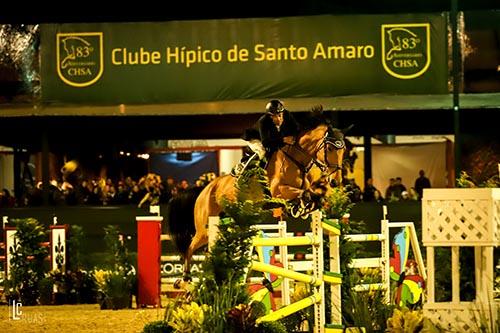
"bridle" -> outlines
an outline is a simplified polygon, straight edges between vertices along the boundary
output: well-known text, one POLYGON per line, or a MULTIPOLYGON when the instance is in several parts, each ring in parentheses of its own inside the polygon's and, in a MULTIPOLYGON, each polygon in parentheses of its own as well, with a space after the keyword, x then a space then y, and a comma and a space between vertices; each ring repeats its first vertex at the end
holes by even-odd
MULTIPOLYGON (((342 135, 338 137, 332 137, 328 136, 328 131, 319 147, 315 152, 315 156, 323 147, 324 159, 325 163, 322 163, 324 167, 320 167, 322 172, 327 172, 333 168, 333 171, 329 172, 328 176, 335 172, 342 169, 341 165, 337 163, 331 163, 328 159, 328 155, 329 147, 333 147, 333 149, 337 150, 345 149, 346 145, 342 135)), ((322 161, 316 160, 320 163, 322 161)))
POLYGON ((343 138, 343 133, 339 130, 334 130, 333 136, 329 136, 329 131, 327 131, 323 139, 313 152, 314 153, 310 154, 296 142, 289 146, 307 157, 308 162, 301 162, 288 153, 285 149, 281 149, 285 156, 293 162, 302 172, 302 186, 304 185, 304 181, 306 176, 312 168, 313 166, 317 166, 327 177, 343 168, 339 163, 331 163, 328 158, 329 147, 331 147, 336 150, 346 149, 345 142, 343 138), (324 163, 317 158, 318 153, 323 149, 324 159, 324 163))

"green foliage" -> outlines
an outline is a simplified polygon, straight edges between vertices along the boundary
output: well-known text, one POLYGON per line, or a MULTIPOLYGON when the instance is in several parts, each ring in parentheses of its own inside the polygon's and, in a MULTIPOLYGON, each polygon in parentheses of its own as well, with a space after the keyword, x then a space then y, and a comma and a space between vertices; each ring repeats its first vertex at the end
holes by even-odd
MULTIPOLYGON (((349 198, 349 193, 344 188, 336 187, 330 190, 323 201, 322 212, 324 218, 338 220, 341 227, 342 234, 349 233, 345 228, 349 228, 349 224, 343 223, 343 218, 351 209, 354 205, 349 198)), ((346 266, 352 259, 356 251, 356 245, 351 242, 346 242, 341 235, 340 241, 341 271, 343 275, 343 282, 342 291, 344 291, 344 286, 349 279, 351 269, 346 266)), ((332 310, 330 298, 331 296, 330 290, 331 286, 326 284, 325 291, 326 317, 330 316, 332 310)), ((324 235, 323 238, 323 258, 329 258, 330 246, 328 236, 324 235)), ((330 261, 325 259, 325 270, 330 272, 330 261)))
POLYGON ((116 309, 129 307, 131 304, 131 295, 135 292, 137 283, 135 271, 134 267, 131 265, 128 251, 125 245, 125 239, 116 226, 109 225, 104 228, 105 232, 105 241, 109 251, 108 262, 113 269, 108 271, 98 270, 94 271, 94 275, 99 293, 99 301, 102 308, 111 308, 116 309))
POLYGON ((474 302, 472 305, 472 311, 469 313, 477 313, 477 316, 471 316, 472 322, 468 323, 471 327, 472 331, 480 333, 497 333, 500 326, 500 310, 499 310, 495 300, 491 301, 489 299, 486 304, 479 302, 474 302), (497 311, 496 315, 494 312, 497 311))
POLYGON ((323 214, 326 218, 335 219, 340 219, 346 214, 348 214, 354 205, 351 201, 347 192, 343 189, 345 188, 337 187, 330 190, 325 198, 322 209, 323 214))
POLYGON ((27 219, 15 219, 11 221, 16 227, 16 239, 14 245, 15 249, 11 249, 13 254, 10 264, 10 279, 6 281, 6 293, 8 299, 20 299, 23 305, 35 305, 40 294, 39 287, 39 283, 44 277, 44 260, 48 253, 47 248, 40 244, 44 242, 46 237, 44 227, 35 219, 29 218, 27 219))
POLYGON ((260 302, 254 302, 249 304, 239 304, 228 311, 227 316, 228 327, 227 328, 227 333, 238 333, 242 332, 251 333, 256 333, 260 332, 256 324, 257 318, 265 314, 265 310, 260 302))
POLYGON ((131 293, 133 286, 135 283, 135 274, 131 271, 118 270, 110 272, 105 276, 105 280, 102 290, 101 308, 120 309, 130 307, 131 303, 131 293))
MULTIPOLYGON (((287 333, 299 333, 303 332, 302 327, 305 322, 307 322, 309 327, 313 327, 314 319, 313 307, 308 307, 292 314, 280 320, 280 322, 285 328, 287 333)), ((292 303, 296 302, 307 297, 311 296, 311 289, 310 285, 299 282, 294 283, 294 291, 290 298, 292 303)))
POLYGON ((69 236, 67 240, 67 244, 68 252, 67 254, 68 262, 67 268, 72 271, 74 271, 82 269, 82 254, 84 253, 83 246, 85 237, 82 226, 76 225, 71 225, 70 227, 69 236))
POLYGON ((384 302, 384 295, 383 291, 358 292, 351 289, 347 291, 350 293, 348 298, 344 300, 342 304, 343 308, 343 313, 346 313, 348 318, 344 318, 344 324, 351 325, 357 327, 364 327, 367 333, 376 332, 382 332, 385 330, 387 321, 391 313, 393 306, 387 305, 384 302))
MULTIPOLYGON (((355 269, 349 267, 353 259, 360 256, 361 244, 348 241, 344 235, 363 232, 362 222, 357 223, 353 221, 343 218, 350 210, 353 206, 346 191, 342 188, 334 188, 326 198, 323 208, 323 212, 326 218, 338 219, 341 229, 341 235, 339 239, 340 255, 340 272, 343 276, 341 289, 342 295, 342 314, 344 322, 349 325, 359 327, 365 327, 368 332, 379 331, 384 329, 387 318, 390 312, 390 307, 384 304, 384 299, 383 294, 379 292, 373 293, 360 293, 356 292, 352 289, 356 284, 361 283, 359 275, 355 269)), ((325 258, 329 258, 328 246, 325 246, 325 258)), ((327 313, 332 310, 327 306, 327 313)), ((325 245, 329 243, 325 241, 325 245)), ((330 304, 329 300, 326 304, 330 304)))
POLYGON ((485 179, 484 176, 476 176, 475 178, 471 176, 465 171, 461 171, 460 177, 456 179, 456 183, 457 187, 462 188, 477 188, 475 187, 484 188, 496 188, 500 187, 500 178, 497 174, 485 179))
POLYGON ((175 332, 184 333, 201 333, 206 332, 202 327, 204 319, 205 314, 209 307, 205 304, 200 306, 194 302, 182 304, 174 309, 171 314, 168 324, 173 328, 175 332))
POLYGON ((240 304, 247 304, 250 300, 246 285, 242 283, 240 279, 234 280, 230 275, 227 280, 217 284, 212 276, 207 276, 195 288, 193 298, 197 303, 210 305, 210 307, 205 315, 205 320, 203 324, 205 332, 222 333, 226 333, 227 325, 227 314, 229 310, 240 304))
MULTIPOLYGON (((360 277, 356 270, 350 267, 353 259, 360 257, 360 253, 362 245, 360 243, 348 241, 345 236, 351 234, 362 233, 362 223, 353 221, 340 222, 341 230, 341 234, 339 238, 340 258, 340 272, 342 276, 341 296, 343 301, 348 301, 353 294, 352 288, 357 284, 360 283, 360 277)), ((342 315, 347 323, 353 323, 352 312, 346 310, 346 307, 342 307, 342 315)))
POLYGON ((393 314, 387 321, 387 331, 397 333, 425 333, 440 332, 431 322, 431 321, 423 316, 422 311, 413 311, 405 308, 401 310, 395 308, 393 314))
POLYGON ((372 277, 360 274, 358 270, 349 267, 353 258, 362 257, 367 257, 365 253, 360 254, 361 250, 361 244, 346 240, 344 235, 351 234, 358 234, 364 232, 363 223, 351 221, 349 223, 341 222, 340 251, 340 260, 341 272, 343 276, 341 289, 342 297, 342 312, 343 320, 346 325, 358 327, 365 327, 367 333, 384 331, 388 317, 390 316, 393 306, 385 304, 384 295, 384 291, 359 292, 353 291, 354 286, 361 283, 369 283, 376 282, 370 280, 372 277))
POLYGON ((303 310, 296 312, 280 320, 280 323, 285 327, 285 331, 289 333, 295 333, 302 332, 300 328, 303 322, 308 320, 308 314, 303 310))
POLYGON ((52 299, 53 287, 54 283, 51 277, 47 276, 39 281, 38 288, 40 293, 39 302, 40 304, 44 305, 48 305, 52 304, 52 299))
MULTIPOLYGON (((452 288, 451 279, 451 249, 448 247, 439 247, 435 249, 435 262, 440 264, 435 266, 435 298, 437 302, 449 302, 452 298, 451 292, 452 288)), ((461 301, 472 301, 475 297, 475 271, 469 267, 474 267, 474 249, 471 247, 463 247, 460 251, 460 295, 461 301)))
POLYGON ((129 257, 127 248, 125 245, 125 240, 123 234, 119 230, 117 226, 113 225, 109 225, 104 228, 105 234, 104 238, 109 254, 108 258, 108 262, 113 269, 119 269, 121 266, 124 270, 128 271, 132 269, 129 257))
POLYGON ((57 271, 53 271, 49 273, 50 278, 51 278, 56 290, 56 304, 65 304, 88 303, 95 303, 97 295, 97 288, 95 280, 92 274, 82 270, 74 271, 69 270, 65 272, 57 271))
POLYGON ((166 323, 165 321, 159 320, 158 321, 154 321, 146 324, 143 329, 142 333, 170 333, 174 332, 173 328, 166 323))
POLYGON ((244 279, 246 270, 250 263, 250 251, 252 238, 256 235, 257 231, 251 227, 262 222, 270 212, 262 208, 269 201, 264 192, 267 185, 267 179, 265 171, 261 168, 247 169, 239 179, 237 185, 238 193, 236 202, 225 201, 223 205, 227 217, 220 220, 218 238, 212 248, 209 256, 203 265, 203 272, 198 283, 194 288, 193 295, 193 300, 199 304, 206 304, 210 306, 206 311, 203 326, 203 332, 222 333, 233 332, 241 332, 241 327, 255 327, 255 321, 259 309, 254 305, 248 306, 250 299, 244 279))
POLYGON ((257 330, 256 333, 285 333, 289 332, 283 324, 279 322, 262 322, 257 326, 257 330))
POLYGON ((497 142, 497 140, 488 140, 488 143, 471 137, 464 148, 463 158, 462 163, 468 175, 467 175, 472 182, 479 187, 500 187, 500 180, 498 177, 498 163, 500 163, 500 147, 497 142))

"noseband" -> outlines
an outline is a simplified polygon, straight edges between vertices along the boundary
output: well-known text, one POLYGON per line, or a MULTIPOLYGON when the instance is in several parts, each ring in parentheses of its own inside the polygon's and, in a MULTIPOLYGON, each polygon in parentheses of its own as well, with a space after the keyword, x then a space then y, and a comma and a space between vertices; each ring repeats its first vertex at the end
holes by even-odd
POLYGON ((328 157, 328 153, 330 146, 333 149, 338 150, 345 149, 345 141, 343 140, 343 136, 339 135, 335 137, 328 136, 328 131, 327 134, 318 148, 315 153, 315 155, 322 149, 323 149, 325 163, 321 163, 318 159, 317 162, 322 164, 320 168, 322 172, 330 171, 329 174, 331 174, 343 168, 339 163, 330 163, 328 157), (330 170, 333 168, 332 172, 330 170))
POLYGON ((328 176, 342 169, 341 165, 337 163, 331 163, 328 159, 328 152, 330 147, 336 150, 345 149, 345 143, 342 132, 338 130, 333 130, 333 136, 329 136, 328 130, 320 144, 311 155, 296 143, 292 147, 304 155, 310 160, 306 163, 302 163, 292 156, 285 150, 282 150, 286 157, 296 164, 303 173, 303 178, 315 164, 320 169, 322 173, 328 173, 328 176), (323 149, 324 158, 324 162, 320 161, 316 156, 323 149))

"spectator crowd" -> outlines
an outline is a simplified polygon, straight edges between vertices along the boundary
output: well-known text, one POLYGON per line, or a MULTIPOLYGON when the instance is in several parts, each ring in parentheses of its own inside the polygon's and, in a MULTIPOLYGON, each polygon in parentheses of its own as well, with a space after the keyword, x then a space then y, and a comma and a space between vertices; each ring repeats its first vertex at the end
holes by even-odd
POLYGON ((413 201, 421 200, 423 195, 423 189, 432 187, 430 181, 425 175, 425 171, 421 170, 419 172, 419 176, 415 181, 414 186, 409 188, 409 189, 404 185, 401 177, 390 178, 389 185, 385 191, 384 197, 381 192, 373 184, 373 179, 369 178, 366 182, 363 191, 361 189, 356 183, 354 179, 347 179, 344 181, 344 185, 349 194, 349 196, 352 202, 357 202, 361 201, 370 202, 387 202, 408 201, 415 200, 413 201))
MULTIPOLYGON (((167 203, 171 198, 179 193, 188 189, 193 186, 204 186, 209 180, 214 178, 216 174, 210 173, 206 174, 201 177, 192 185, 185 179, 177 181, 172 177, 168 177, 164 179, 159 175, 150 173, 135 181, 130 177, 114 181, 108 178, 92 179, 83 179, 75 182, 51 180, 49 187, 49 205, 56 205, 134 205, 141 207, 148 205, 161 204, 167 203)), ((8 190, 4 189, 0 194, 0 208, 7 208, 17 206, 39 206, 43 204, 42 183, 38 182, 36 186, 28 190, 26 194, 19 200, 15 199, 8 190)))

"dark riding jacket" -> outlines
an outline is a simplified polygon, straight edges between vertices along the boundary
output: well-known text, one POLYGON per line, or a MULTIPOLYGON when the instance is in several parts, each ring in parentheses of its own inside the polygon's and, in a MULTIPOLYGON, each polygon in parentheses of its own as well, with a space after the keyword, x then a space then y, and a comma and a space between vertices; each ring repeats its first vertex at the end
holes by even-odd
POLYGON ((273 122, 271 115, 267 114, 260 117, 256 124, 256 126, 259 132, 260 139, 268 154, 268 156, 280 148, 285 145, 283 141, 283 137, 291 136, 296 137, 300 131, 300 127, 297 121, 289 111, 285 110, 283 116, 283 122, 279 129, 277 127, 273 122))

